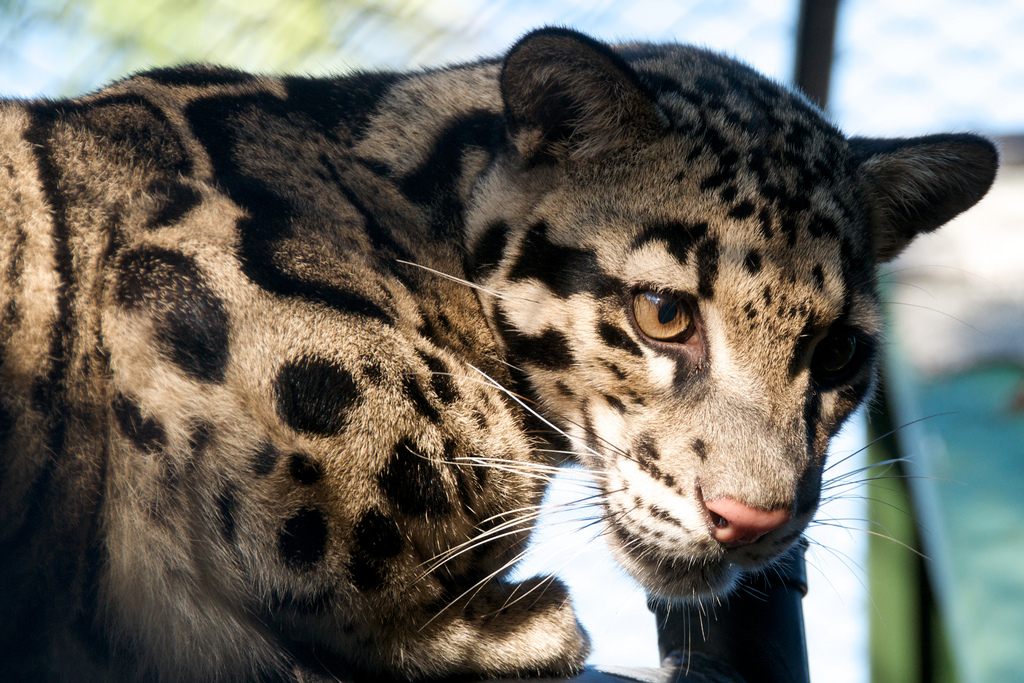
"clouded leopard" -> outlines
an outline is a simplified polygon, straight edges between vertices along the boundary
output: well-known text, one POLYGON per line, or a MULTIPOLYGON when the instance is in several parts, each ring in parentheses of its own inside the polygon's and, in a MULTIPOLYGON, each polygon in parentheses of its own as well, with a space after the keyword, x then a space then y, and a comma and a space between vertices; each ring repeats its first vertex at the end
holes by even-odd
POLYGON ((0 101, 0 586, 1 665, 12 680, 333 680, 339 678, 573 673, 589 648, 561 583, 544 577, 513 585, 505 576, 529 537, 530 520, 553 468, 571 458, 591 472, 611 552, 649 593, 674 600, 725 593, 742 573, 767 565, 797 539, 816 510, 827 441, 871 391, 881 332, 875 268, 982 197, 998 165, 993 144, 970 134, 887 140, 844 137, 809 101, 728 58, 680 45, 603 44, 566 29, 542 29, 523 37, 503 58, 410 73, 359 73, 338 78, 264 77, 203 65, 152 70, 75 100, 0 101))

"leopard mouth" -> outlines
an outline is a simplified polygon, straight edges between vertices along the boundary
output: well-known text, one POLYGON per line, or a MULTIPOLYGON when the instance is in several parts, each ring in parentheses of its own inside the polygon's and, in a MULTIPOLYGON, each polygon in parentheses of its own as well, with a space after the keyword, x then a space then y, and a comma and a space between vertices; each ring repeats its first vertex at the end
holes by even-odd
POLYGON ((727 557, 728 551, 720 546, 705 545, 691 546, 689 552, 671 552, 661 545, 631 531, 612 515, 606 515, 604 520, 608 532, 608 540, 613 556, 643 587, 650 595, 670 599, 691 599, 707 596, 721 595, 732 588, 741 574, 741 568, 727 557))

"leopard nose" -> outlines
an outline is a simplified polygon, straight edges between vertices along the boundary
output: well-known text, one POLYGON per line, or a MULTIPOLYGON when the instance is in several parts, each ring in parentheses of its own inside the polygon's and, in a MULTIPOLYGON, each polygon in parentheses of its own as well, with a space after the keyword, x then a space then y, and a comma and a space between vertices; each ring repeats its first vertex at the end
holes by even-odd
POLYGON ((782 526, 792 519, 791 510, 783 508, 767 511, 757 509, 730 498, 720 498, 705 502, 711 522, 711 532, 713 537, 720 542, 731 547, 746 545, 754 542, 764 535, 782 526))

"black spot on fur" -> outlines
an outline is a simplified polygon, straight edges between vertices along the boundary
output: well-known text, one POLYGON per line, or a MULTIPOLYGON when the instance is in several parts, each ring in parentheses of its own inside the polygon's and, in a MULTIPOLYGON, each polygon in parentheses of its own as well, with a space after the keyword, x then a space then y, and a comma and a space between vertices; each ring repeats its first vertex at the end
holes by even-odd
POLYGON ((309 570, 325 555, 328 537, 328 525, 324 514, 317 508, 307 507, 301 509, 285 522, 278 538, 278 550, 285 563, 292 568, 298 570, 309 570))
POLYGON ((278 414, 289 426, 298 431, 312 434, 325 435, 337 434, 344 427, 346 411, 354 405, 359 396, 358 387, 348 371, 331 361, 315 356, 304 356, 292 361, 286 362, 280 369, 274 384, 278 414))
POLYGON ((115 300, 128 310, 144 309, 152 313, 155 321, 155 335, 161 352, 169 360, 198 381, 217 382, 223 380, 229 358, 229 319, 223 303, 208 286, 202 273, 192 257, 173 250, 150 246, 130 251, 120 257, 118 268, 120 276, 115 291, 115 300))
POLYGON ((410 516, 424 515, 437 517, 447 514, 451 508, 441 472, 427 456, 417 452, 413 444, 406 439, 397 444, 392 457, 378 476, 378 482, 385 494, 398 510, 410 516))
POLYGON ((562 333, 552 328, 546 328, 539 337, 530 338, 531 353, 527 360, 545 368, 557 370, 569 368, 575 361, 570 350, 567 337, 562 333))
MULTIPOLYGON (((812 343, 814 339, 815 327, 814 315, 810 315, 806 320, 796 340, 789 364, 789 375, 790 381, 793 381, 806 365, 804 361, 806 360, 812 343)), ((794 314, 796 309, 791 309, 794 314)))
POLYGON ((379 510, 375 508, 366 512, 356 524, 354 534, 355 540, 362 552, 371 557, 381 559, 396 557, 403 550, 403 538, 395 521, 379 510))
POLYGON ((475 245, 471 257, 470 270, 480 278, 485 278, 498 266, 507 244, 509 226, 503 221, 497 221, 488 225, 480 236, 475 245))
POLYGON ((614 409, 621 414, 626 412, 625 404, 620 400, 616 397, 611 395, 606 394, 602 396, 608 404, 614 409))
POLYGON ((303 485, 312 485, 320 481, 324 474, 322 465, 319 463, 302 454, 293 454, 288 461, 288 470, 291 477, 297 482, 303 485))
POLYGON ((700 297, 707 299, 713 298, 714 288, 718 273, 719 255, 718 241, 714 239, 707 239, 698 246, 696 252, 696 263, 698 271, 698 293, 700 297))
POLYGON ((598 264, 596 256, 593 251, 555 244, 548 239, 548 224, 539 221, 529 229, 519 247, 517 259, 510 270, 508 277, 513 281, 533 279, 541 283, 559 297, 565 298, 580 292, 604 292, 607 287, 607 279, 598 264))
POLYGON ((604 321, 600 321, 597 327, 597 331, 601 339, 608 345, 625 351, 637 357, 643 357, 643 352, 639 345, 619 326, 609 322, 604 321))
POLYGON ((815 287, 820 291, 824 291, 825 281, 823 270, 820 264, 816 264, 812 271, 812 275, 815 287))
POLYGON ((822 440, 818 434, 820 422, 821 396, 813 386, 809 389, 808 396, 805 401, 804 412, 804 424, 806 432, 807 446, 807 454, 808 458, 814 459, 817 455, 817 446, 822 440))
POLYGON ((440 414, 436 408, 432 405, 424 393, 420 385, 413 376, 406 376, 403 380, 403 387, 404 393, 408 399, 413 405, 416 412, 432 422, 435 422, 440 419, 440 414))
POLYGON ((320 131, 337 135, 344 128, 353 139, 362 136, 369 120, 374 114, 377 103, 395 83, 404 77, 399 73, 376 71, 372 74, 362 73, 343 78, 313 78, 290 76, 281 79, 287 91, 287 99, 269 102, 274 114, 286 118, 289 111, 313 122, 320 131))
POLYGON ((819 214, 814 214, 807 224, 807 228, 812 237, 818 238, 826 236, 836 239, 839 235, 838 225, 830 218, 819 214))
POLYGON ((165 445, 166 441, 165 430, 159 422, 150 417, 143 418, 140 408, 135 402, 122 394, 117 394, 112 404, 113 411, 122 432, 138 449, 153 453, 159 452, 165 445))
POLYGON ((754 204, 748 200, 746 200, 739 203, 730 210, 728 215, 731 218, 739 220, 745 219, 754 214, 755 210, 754 204))
POLYGON ((797 225, 795 219, 789 215, 783 218, 781 223, 781 227, 787 238, 787 244, 791 249, 796 245, 797 239, 797 225))
POLYGON ((744 306, 744 311, 749 321, 756 317, 757 314, 756 309, 753 304, 753 302, 747 302, 744 306))
POLYGON ((766 240, 771 240, 774 235, 772 228, 772 221, 771 214, 768 208, 762 208, 758 214, 758 224, 762 234, 766 240))
POLYGON ((747 255, 744 261, 744 266, 748 273, 755 275, 760 271, 762 266, 760 254, 757 250, 750 250, 747 255))
POLYGON ((636 448, 638 456, 641 462, 649 462, 657 460, 661 457, 654 444, 654 440, 648 435, 643 435, 638 441, 636 448))
POLYGON ((157 184, 148 189, 149 193, 158 197, 159 207, 149 221, 148 228, 158 228, 175 224, 202 202, 202 194, 194 187, 179 180, 157 184))
POLYGON ((688 224, 684 224, 677 221, 656 221, 645 226, 643 232, 631 243, 631 249, 638 249, 651 241, 661 241, 672 256, 681 264, 686 264, 695 245, 705 239, 708 234, 708 224, 703 222, 688 224))
POLYGON ((698 438, 693 440, 692 445, 694 451, 701 461, 706 461, 708 449, 706 443, 701 439, 698 438))
POLYGON ((259 476, 265 476, 273 471, 278 461, 280 460, 281 454, 275 446, 268 442, 262 442, 253 453, 251 461, 252 471, 259 476))
POLYGON ((354 549, 346 565, 351 581, 356 588, 363 592, 373 591, 382 587, 387 580, 388 570, 387 564, 369 556, 358 549, 354 549))
POLYGON ((607 369, 620 381, 625 381, 628 376, 617 364, 611 362, 605 361, 604 364, 607 369))
POLYGON ((236 524, 235 517, 237 505, 236 487, 230 483, 225 486, 217 497, 216 504, 221 534, 225 542, 232 543, 235 538, 235 528, 236 524))
POLYGON ((430 369, 430 379, 431 387, 443 404, 450 405, 459 398, 459 393, 448 367, 438 358, 424 352, 417 353, 430 369))
POLYGON ((417 170, 402 179, 400 186, 402 191, 411 201, 430 207, 441 220, 433 223, 443 236, 459 235, 462 229, 461 218, 463 213, 458 187, 462 174, 462 162, 464 154, 469 148, 475 147, 489 152, 498 148, 507 128, 501 115, 489 111, 479 110, 464 115, 452 121, 435 139, 429 156, 417 170))
POLYGON ((495 320, 507 347, 512 364, 530 363, 546 369, 558 370, 570 367, 574 361, 566 336, 553 328, 547 328, 538 336, 527 335, 512 327, 499 305, 495 309, 495 320))
MULTIPOLYGON (((265 290, 286 297, 301 297, 339 310, 390 323, 392 316, 379 305, 364 296, 329 282, 294 273, 295 264, 281 261, 291 250, 282 250, 282 243, 296 239, 309 222, 324 221, 322 214, 310 215, 310 207, 325 207, 324 195, 336 191, 338 206, 344 205, 346 186, 298 172, 283 181, 278 163, 283 154, 291 160, 289 168, 323 169, 321 146, 306 144, 309 129, 326 125, 335 135, 361 127, 372 113, 372 103, 389 88, 391 80, 376 75, 379 84, 367 83, 365 78, 321 80, 309 79, 284 79, 293 96, 284 100, 268 93, 221 95, 192 101, 184 111, 194 133, 208 151, 221 189, 248 214, 237 223, 241 241, 237 253, 245 276, 265 290), (275 155, 265 155, 253 152, 252 135, 275 146, 275 155), (354 101, 367 108, 351 109, 344 104, 354 101)), ((331 158, 327 164, 337 177, 331 158)))

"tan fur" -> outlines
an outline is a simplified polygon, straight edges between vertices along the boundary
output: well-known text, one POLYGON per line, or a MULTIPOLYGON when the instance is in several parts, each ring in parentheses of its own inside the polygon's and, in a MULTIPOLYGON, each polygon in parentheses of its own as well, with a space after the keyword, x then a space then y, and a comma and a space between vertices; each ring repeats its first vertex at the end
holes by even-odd
POLYGON ((562 584, 547 576, 512 585, 505 577, 524 549, 546 481, 569 452, 590 471, 612 552, 651 594, 672 601, 725 593, 743 571, 759 571, 796 540, 815 511, 828 439, 871 391, 881 326, 873 267, 914 237, 978 200, 995 170, 989 142, 968 136, 887 143, 847 140, 801 97, 722 57, 676 45, 605 46, 570 31, 547 28, 517 42, 505 60, 409 74, 360 74, 332 80, 262 78, 203 66, 148 72, 77 100, 0 103, 0 579, 14 597, 0 605, 0 663, 17 680, 329 680, 339 678, 570 674, 580 669, 590 647, 562 584), (631 297, 646 291, 674 295, 691 307, 696 329, 686 340, 658 342, 632 320, 631 297), (720 498, 793 518, 742 547, 717 541, 706 502, 720 498), (859 347, 848 369, 823 377, 823 352, 854 333, 859 347), (956 196, 933 212, 927 205, 937 186, 956 196))

